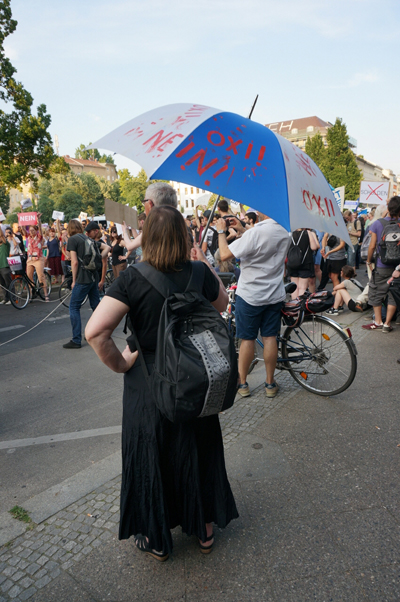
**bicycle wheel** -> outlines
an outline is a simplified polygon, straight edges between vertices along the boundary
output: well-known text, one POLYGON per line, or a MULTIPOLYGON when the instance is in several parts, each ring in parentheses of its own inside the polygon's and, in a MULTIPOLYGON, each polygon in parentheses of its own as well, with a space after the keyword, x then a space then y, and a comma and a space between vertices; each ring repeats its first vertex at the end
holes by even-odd
MULTIPOLYGON (((44 287, 39 285, 36 273, 35 271, 35 283, 38 288, 38 293, 41 299, 45 301, 45 294, 44 287)), ((47 295, 50 296, 52 287, 51 280, 51 278, 47 272, 45 272, 45 279, 47 290, 47 295)))
POLYGON ((300 326, 287 328, 281 340, 281 349, 283 364, 287 366, 292 377, 303 387, 309 391, 319 395, 326 396, 339 394, 348 388, 354 380, 357 369, 357 352, 354 342, 342 328, 334 321, 324 316, 314 315, 307 315, 300 326))
POLYGON ((31 293, 30 288, 26 281, 22 278, 17 278, 12 281, 10 287, 10 300, 12 305, 16 308, 21 310, 26 307, 30 300, 31 293))
POLYGON ((114 280, 114 275, 112 270, 107 270, 105 277, 104 285, 103 288, 104 292, 106 291, 108 287, 110 287, 112 283, 114 280))

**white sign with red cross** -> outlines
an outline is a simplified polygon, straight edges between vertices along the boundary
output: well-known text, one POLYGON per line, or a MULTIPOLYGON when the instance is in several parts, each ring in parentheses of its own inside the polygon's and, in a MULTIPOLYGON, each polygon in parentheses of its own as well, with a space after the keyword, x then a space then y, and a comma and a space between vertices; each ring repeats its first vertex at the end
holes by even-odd
POLYGON ((382 204, 387 202, 389 193, 389 182, 362 181, 360 187, 360 195, 359 199, 360 203, 367 204, 382 204))

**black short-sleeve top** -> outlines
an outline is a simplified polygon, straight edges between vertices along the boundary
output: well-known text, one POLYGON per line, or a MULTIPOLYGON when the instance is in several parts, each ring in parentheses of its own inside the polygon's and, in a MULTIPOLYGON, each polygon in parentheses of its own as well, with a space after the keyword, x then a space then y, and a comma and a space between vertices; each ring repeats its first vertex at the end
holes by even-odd
MULTIPOLYGON (((144 277, 133 265, 126 270, 121 272, 119 276, 108 289, 106 295, 121 301, 130 307, 129 315, 145 357, 154 355, 156 347, 158 325, 161 312, 165 299, 144 277)), ((211 302, 215 301, 219 294, 219 281, 206 264, 202 263, 204 271, 204 278, 202 294, 211 302)), ((178 271, 164 274, 182 291, 186 290, 192 273, 192 264, 189 260, 180 266, 178 271)), ((131 351, 137 350, 132 336, 128 336, 127 341, 131 351)))

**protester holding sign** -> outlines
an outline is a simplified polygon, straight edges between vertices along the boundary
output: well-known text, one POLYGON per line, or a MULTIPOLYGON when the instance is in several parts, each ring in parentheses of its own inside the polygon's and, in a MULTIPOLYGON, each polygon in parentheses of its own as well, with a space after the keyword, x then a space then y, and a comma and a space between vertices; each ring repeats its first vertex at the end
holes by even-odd
POLYGON ((41 222, 41 214, 37 213, 37 225, 31 225, 29 228, 29 235, 27 239, 27 274, 31 281, 33 278, 35 269, 36 271, 39 282, 44 289, 46 302, 50 301, 49 300, 44 270, 43 243, 43 238, 41 222))

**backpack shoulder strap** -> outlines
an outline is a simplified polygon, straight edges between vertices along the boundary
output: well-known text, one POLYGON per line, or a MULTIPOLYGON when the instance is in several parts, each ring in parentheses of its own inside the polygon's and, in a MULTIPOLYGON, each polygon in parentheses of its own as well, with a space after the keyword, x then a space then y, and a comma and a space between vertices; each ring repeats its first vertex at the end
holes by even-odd
POLYGON ((167 298, 174 293, 181 292, 175 284, 163 273, 157 270, 152 266, 146 262, 140 262, 139 264, 135 264, 131 266, 134 269, 138 270, 145 279, 165 298, 167 298))

